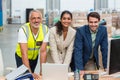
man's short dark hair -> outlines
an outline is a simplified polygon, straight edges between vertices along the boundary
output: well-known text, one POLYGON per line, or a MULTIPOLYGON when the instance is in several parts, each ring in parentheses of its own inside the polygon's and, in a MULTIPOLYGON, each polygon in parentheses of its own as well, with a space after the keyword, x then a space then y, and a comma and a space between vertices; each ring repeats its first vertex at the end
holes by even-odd
POLYGON ((100 17, 99 13, 95 12, 92 12, 88 14, 87 17, 88 22, 89 21, 89 17, 94 17, 98 19, 100 22, 100 17))

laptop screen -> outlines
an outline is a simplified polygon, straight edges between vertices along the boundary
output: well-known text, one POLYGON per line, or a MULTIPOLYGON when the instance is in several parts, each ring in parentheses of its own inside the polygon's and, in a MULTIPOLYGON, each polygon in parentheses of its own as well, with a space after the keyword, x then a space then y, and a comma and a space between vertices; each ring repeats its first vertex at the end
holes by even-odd
POLYGON ((42 80, 68 80, 68 65, 66 64, 58 64, 52 63, 54 64, 50 63, 45 63, 47 64, 42 64, 42 80))

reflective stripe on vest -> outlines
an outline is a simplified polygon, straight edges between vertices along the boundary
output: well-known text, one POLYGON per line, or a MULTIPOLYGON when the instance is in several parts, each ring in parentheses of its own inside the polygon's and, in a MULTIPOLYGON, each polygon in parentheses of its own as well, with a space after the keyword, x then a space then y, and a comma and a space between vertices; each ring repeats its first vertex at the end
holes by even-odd
MULTIPOLYGON (((28 50, 28 59, 35 60, 37 57, 39 52, 40 46, 37 45, 37 42, 41 42, 41 44, 44 38, 44 34, 45 36, 47 32, 47 27, 42 25, 40 26, 38 35, 36 39, 34 39, 34 37, 30 29, 29 23, 28 23, 21 27, 23 30, 27 38, 27 40, 28 44, 27 42, 28 50)), ((21 45, 17 44, 16 52, 19 57, 23 56, 21 54, 20 46, 21 45)))

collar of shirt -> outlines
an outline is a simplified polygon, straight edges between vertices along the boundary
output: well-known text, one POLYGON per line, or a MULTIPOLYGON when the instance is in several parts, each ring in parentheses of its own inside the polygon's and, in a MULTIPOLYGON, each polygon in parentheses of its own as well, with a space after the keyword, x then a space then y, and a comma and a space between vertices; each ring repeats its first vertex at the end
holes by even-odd
POLYGON ((95 31, 94 32, 90 29, 89 29, 91 34, 96 34, 98 31, 98 29, 95 31))

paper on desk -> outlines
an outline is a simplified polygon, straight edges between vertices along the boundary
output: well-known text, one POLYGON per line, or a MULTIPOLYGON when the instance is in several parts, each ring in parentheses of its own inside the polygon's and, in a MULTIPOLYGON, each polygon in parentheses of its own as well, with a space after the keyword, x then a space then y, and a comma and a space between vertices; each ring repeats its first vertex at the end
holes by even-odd
POLYGON ((28 69, 25 65, 21 65, 21 66, 17 68, 17 69, 6 75, 6 79, 9 80, 13 80, 20 75, 26 72, 28 69))

